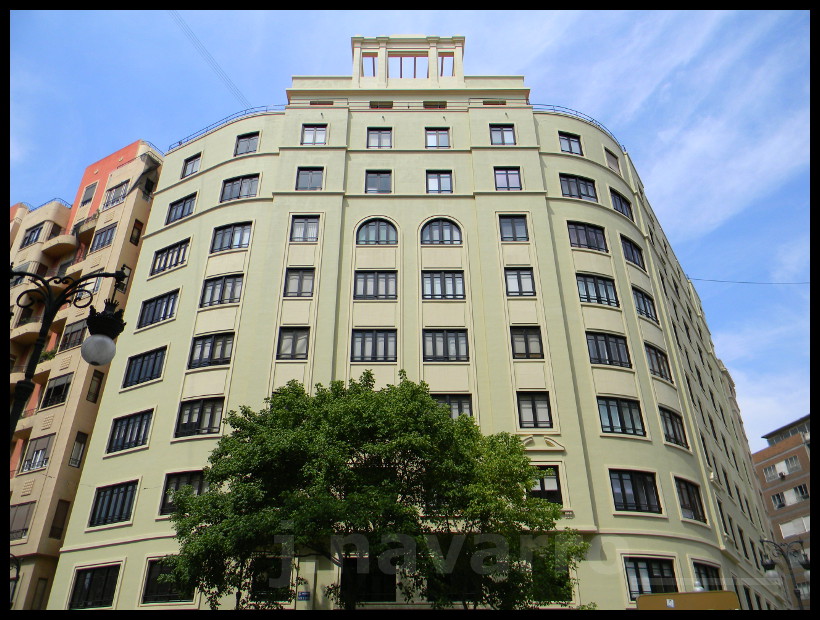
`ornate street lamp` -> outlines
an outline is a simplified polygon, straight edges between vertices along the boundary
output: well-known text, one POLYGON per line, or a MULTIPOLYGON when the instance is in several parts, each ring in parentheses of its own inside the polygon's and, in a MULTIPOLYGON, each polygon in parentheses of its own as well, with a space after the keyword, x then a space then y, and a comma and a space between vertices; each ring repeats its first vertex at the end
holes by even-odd
MULTIPOLYGON (((796 540, 786 543, 779 543, 761 538, 759 542, 771 545, 775 553, 784 559, 789 572, 794 593, 800 610, 804 610, 800 591, 797 586, 795 577, 790 560, 790 556, 798 560, 801 567, 806 571, 810 571, 810 561, 806 553, 801 539, 796 540)), ((761 563, 762 568, 768 572, 776 569, 777 564, 775 560, 764 553, 761 563)))
MULTIPOLYGON (((78 308, 89 307, 93 299, 93 293, 84 286, 97 278, 115 278, 119 285, 126 277, 124 269, 111 273, 93 273, 84 275, 77 279, 66 276, 45 277, 34 273, 14 270, 10 264, 10 278, 27 278, 36 286, 25 290, 18 295, 16 303, 20 308, 28 308, 40 301, 44 307, 41 317, 41 326, 26 367, 25 378, 16 383, 10 421, 10 443, 23 411, 34 389, 33 377, 48 336, 49 329, 61 307, 67 303, 78 308)), ((114 339, 123 331, 125 324, 122 320, 123 310, 115 310, 117 303, 113 298, 105 301, 105 308, 100 314, 92 307, 86 324, 90 335, 81 347, 81 354, 84 360, 93 365, 104 365, 110 362, 115 352, 114 339)))

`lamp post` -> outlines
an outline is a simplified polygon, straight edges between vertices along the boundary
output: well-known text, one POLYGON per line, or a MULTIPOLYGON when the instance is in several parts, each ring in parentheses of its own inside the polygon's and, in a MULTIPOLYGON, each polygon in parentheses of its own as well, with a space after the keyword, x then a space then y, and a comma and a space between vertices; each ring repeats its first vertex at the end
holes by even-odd
MULTIPOLYGON (((759 542, 771 545, 775 553, 784 559, 789 572, 794 593, 800 610, 804 609, 801 596, 789 558, 791 556, 797 559, 801 567, 806 571, 810 570, 810 561, 805 552, 802 540, 800 539, 785 543, 781 543, 761 538, 759 542)), ((761 564, 764 570, 768 572, 775 569, 777 565, 774 559, 764 554, 761 564)))
MULTIPOLYGON (((61 307, 67 303, 79 308, 89 307, 93 299, 93 293, 84 287, 93 279, 114 277, 118 284, 127 277, 123 269, 113 273, 91 273, 77 278, 58 276, 49 278, 33 273, 14 270, 10 264, 10 278, 21 277, 28 278, 35 286, 20 293, 16 300, 16 305, 22 308, 29 308, 39 301, 44 305, 40 329, 25 370, 25 378, 17 382, 10 417, 10 443, 13 437, 17 424, 34 389, 33 377, 48 336, 49 329, 61 307)), ((87 322, 87 327, 91 335, 80 349, 84 360, 93 365, 104 365, 112 360, 115 348, 113 340, 121 333, 125 325, 122 319, 123 309, 115 311, 117 304, 113 299, 106 300, 104 310, 99 314, 92 306, 87 322)))
POLYGON ((10 553, 10 606, 13 604, 14 596, 16 590, 16 586, 19 579, 20 567, 20 561, 15 555, 10 553))

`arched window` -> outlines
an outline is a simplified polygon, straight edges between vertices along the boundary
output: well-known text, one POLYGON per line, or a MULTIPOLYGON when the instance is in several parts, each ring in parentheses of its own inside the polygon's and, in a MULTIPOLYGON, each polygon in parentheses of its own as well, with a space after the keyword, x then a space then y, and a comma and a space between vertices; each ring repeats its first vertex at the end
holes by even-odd
POLYGON ((462 243, 462 238, 460 228, 452 221, 445 219, 436 219, 430 221, 422 228, 421 239, 421 244, 436 244, 459 245, 462 243))
POLYGON ((359 229, 357 235, 357 245, 393 245, 397 244, 397 232, 395 227, 388 221, 381 219, 373 219, 364 223, 359 229))

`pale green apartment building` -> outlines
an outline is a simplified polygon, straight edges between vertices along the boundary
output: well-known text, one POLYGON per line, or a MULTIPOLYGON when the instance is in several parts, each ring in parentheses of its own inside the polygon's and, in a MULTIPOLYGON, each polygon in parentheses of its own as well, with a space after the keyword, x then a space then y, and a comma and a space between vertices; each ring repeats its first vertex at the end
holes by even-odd
MULTIPOLYGON (((577 529, 592 542, 572 603, 597 603, 600 608, 633 608, 638 593, 718 588, 737 591, 743 608, 781 608, 780 586, 763 575, 758 539, 769 534, 730 377, 717 359, 697 294, 675 258, 626 151, 600 123, 573 110, 533 105, 521 76, 465 77, 463 67, 464 37, 356 37, 352 37, 353 76, 295 76, 284 109, 255 110, 225 120, 173 146, 165 157, 125 317, 128 326, 118 341, 48 604, 49 608, 167 609, 208 607, 202 595, 178 596, 157 584, 153 560, 176 550, 163 492, 182 483, 199 484, 199 473, 222 432, 221 413, 245 404, 258 409, 272 390, 294 378, 308 385, 355 378, 370 368, 381 385, 396 382, 401 368, 459 414, 471 414, 486 433, 505 431, 519 435, 535 464, 553 467, 557 475, 544 480, 542 491, 563 504, 563 525, 577 529)), ((321 586, 339 581, 339 567, 305 557, 297 568, 311 594, 289 605, 299 608, 331 608, 321 586)), ((397 598, 367 604, 378 607, 405 605, 397 598)))

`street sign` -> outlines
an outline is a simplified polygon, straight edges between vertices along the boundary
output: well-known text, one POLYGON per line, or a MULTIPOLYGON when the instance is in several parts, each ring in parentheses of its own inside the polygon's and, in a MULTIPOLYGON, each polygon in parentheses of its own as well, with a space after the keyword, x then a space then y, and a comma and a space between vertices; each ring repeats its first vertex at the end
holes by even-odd
POLYGON ((731 591, 705 591, 703 592, 667 593, 642 595, 638 596, 636 601, 638 610, 664 610, 668 609, 681 610, 741 610, 740 603, 736 593, 731 591))

